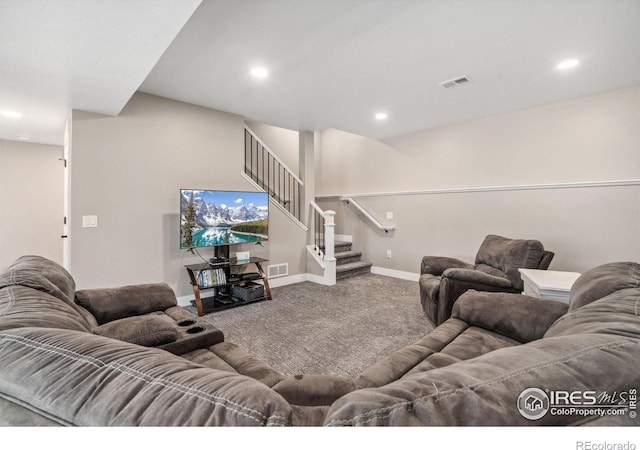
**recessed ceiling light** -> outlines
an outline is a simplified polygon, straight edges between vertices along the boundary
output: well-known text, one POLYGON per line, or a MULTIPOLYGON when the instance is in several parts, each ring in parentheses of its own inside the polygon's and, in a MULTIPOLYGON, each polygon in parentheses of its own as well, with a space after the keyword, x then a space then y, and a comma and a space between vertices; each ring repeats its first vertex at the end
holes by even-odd
POLYGON ((8 110, 2 110, 4 111, 0 111, 0 115, 4 116, 2 117, 17 119, 21 117, 23 115, 22 114, 16 111, 8 110))
POLYGON ((571 60, 566 60, 558 64, 556 67, 559 70, 564 70, 568 69, 573 68, 579 65, 579 60, 577 59, 569 59, 571 60))
POLYGON ((374 117, 375 117, 376 120, 382 121, 387 119, 388 118, 388 114, 384 112, 378 112, 380 113, 376 113, 374 117))
POLYGON ((251 69, 251 75, 257 78, 266 78, 268 75, 268 71, 263 67, 255 67, 251 69))

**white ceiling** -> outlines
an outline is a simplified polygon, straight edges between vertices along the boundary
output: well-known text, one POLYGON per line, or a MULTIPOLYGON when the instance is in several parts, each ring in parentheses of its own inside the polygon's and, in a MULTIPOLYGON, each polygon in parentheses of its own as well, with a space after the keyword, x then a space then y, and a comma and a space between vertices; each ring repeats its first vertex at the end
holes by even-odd
POLYGON ((19 140, 21 136, 28 137, 30 142, 63 144, 65 124, 72 108, 110 115, 117 115, 134 93, 199 4, 198 0, 0 0, 0 139, 19 140), (21 114, 20 118, 3 117, 2 111, 12 111, 21 114))
POLYGON ((194 12, 199 0, 73 1, 1 0, 0 15, 0 110, 20 110, 21 119, 0 118, 0 138, 16 140, 19 135, 29 135, 33 141, 61 144, 67 112, 72 108, 105 114, 117 115, 136 90, 242 115, 250 120, 296 130, 321 130, 330 127, 380 139, 477 118, 640 84, 640 0, 204 0, 194 12), (470 84, 446 90, 438 83, 464 75, 472 79, 470 84), (554 66, 568 58, 580 58, 580 66, 562 73, 554 66), (270 76, 260 81, 248 75, 254 64, 267 67, 270 76), (373 117, 378 110, 388 112, 388 120, 379 123, 373 117))

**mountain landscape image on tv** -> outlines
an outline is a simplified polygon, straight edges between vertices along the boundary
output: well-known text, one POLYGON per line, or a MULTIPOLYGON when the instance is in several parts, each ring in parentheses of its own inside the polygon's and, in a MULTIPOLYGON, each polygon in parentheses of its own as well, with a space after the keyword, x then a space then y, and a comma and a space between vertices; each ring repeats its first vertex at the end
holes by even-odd
POLYGON ((204 247, 255 242, 268 239, 268 220, 269 210, 268 206, 269 198, 266 192, 257 192, 182 189, 180 193, 180 248, 204 247))

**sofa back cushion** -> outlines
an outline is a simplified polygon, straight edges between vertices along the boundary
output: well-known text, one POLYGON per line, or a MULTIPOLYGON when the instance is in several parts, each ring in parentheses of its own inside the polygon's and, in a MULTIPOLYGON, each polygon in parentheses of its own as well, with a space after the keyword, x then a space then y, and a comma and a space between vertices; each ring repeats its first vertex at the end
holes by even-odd
POLYGON ((76 285, 70 273, 63 267, 55 262, 40 256, 32 255, 26 255, 16 260, 8 269, 6 274, 2 274, 2 279, 5 281, 12 278, 19 282, 11 284, 30 283, 30 287, 37 289, 41 289, 69 303, 73 303, 74 299, 76 285), (32 275, 34 272, 40 275, 40 280, 33 279, 32 275), (41 280, 45 280, 49 283, 42 283, 41 280), (55 286, 56 290, 50 287, 55 286), (42 285, 38 286, 39 281, 42 285))
POLYGON ((52 282, 41 273, 34 269, 30 268, 19 268, 9 268, 6 272, 0 273, 0 289, 11 286, 22 286, 31 288, 47 294, 67 303, 73 304, 67 293, 63 292, 57 285, 52 282))
MULTIPOLYGON (((58 301, 67 304, 69 308, 64 308, 71 314, 77 315, 75 322, 82 324, 82 328, 90 329, 97 325, 95 319, 87 310, 76 304, 74 300, 75 292, 75 282, 67 270, 55 262, 39 256, 29 255, 18 259, 4 272, 0 274, 0 292, 10 289, 1 297, 7 301, 10 297, 14 296, 13 301, 34 301, 38 302, 37 314, 46 316, 49 307, 56 309, 58 301), (10 287, 23 287, 28 289, 11 290, 10 287), (16 291, 25 294, 15 297, 16 291), (30 290, 42 293, 42 295, 38 295, 30 290)), ((10 305, 15 314, 20 312, 22 304, 10 305)), ((28 311, 31 305, 23 305, 28 311)))
POLYGON ((477 266, 485 265, 498 269, 503 272, 510 281, 515 289, 522 290, 524 285, 517 268, 538 268, 544 254, 544 248, 541 242, 536 240, 511 239, 496 235, 486 236, 477 253, 475 262, 477 266))
POLYGON ((141 315, 165 310, 178 304, 172 288, 165 283, 151 283, 110 288, 90 289, 76 291, 76 302, 93 314, 99 324, 103 324, 111 321, 128 317, 141 315))
POLYGON ((78 309, 67 302, 38 289, 19 285, 12 285, 0 289, 0 330, 5 330, 24 327, 56 328, 88 332, 96 325, 95 320, 90 316, 91 321, 77 311, 78 309))
POLYGON ((614 262, 601 265, 590 270, 582 274, 572 286, 570 294, 570 310, 575 310, 594 301, 607 296, 612 293, 622 289, 640 287, 640 264, 633 262, 614 262))
POLYGON ((573 335, 602 334, 615 335, 640 339, 640 318, 638 308, 638 300, 640 296, 640 288, 632 288, 619 290, 579 308, 570 311, 555 322, 545 333, 544 338, 573 335))

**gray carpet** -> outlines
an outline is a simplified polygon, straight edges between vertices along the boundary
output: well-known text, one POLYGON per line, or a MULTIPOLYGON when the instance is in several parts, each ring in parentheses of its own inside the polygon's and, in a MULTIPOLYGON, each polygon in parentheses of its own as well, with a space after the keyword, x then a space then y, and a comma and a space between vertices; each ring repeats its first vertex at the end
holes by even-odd
MULTIPOLYGON (((260 302, 209 314, 203 317, 225 332, 225 340, 245 348, 279 372, 288 375, 307 373, 336 375, 353 378, 359 375, 361 371, 383 357, 406 345, 414 342, 433 329, 433 325, 425 316, 420 305, 418 283, 379 275, 368 274, 338 281, 335 286, 324 286, 308 282, 299 283, 272 289, 273 300, 260 302)), ((196 308, 188 307, 194 314, 196 308)))

